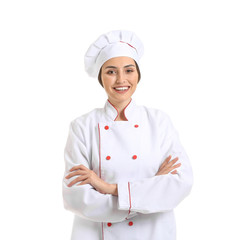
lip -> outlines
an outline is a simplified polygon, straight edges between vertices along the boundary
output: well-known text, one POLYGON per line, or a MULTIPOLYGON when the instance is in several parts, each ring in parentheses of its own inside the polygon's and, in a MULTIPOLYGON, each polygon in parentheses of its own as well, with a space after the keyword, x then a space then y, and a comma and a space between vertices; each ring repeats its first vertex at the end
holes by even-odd
POLYGON ((130 87, 130 86, 115 86, 117 87, 113 87, 114 91, 120 94, 123 94, 129 91, 130 87), (127 87, 128 89, 121 91, 116 90, 116 88, 122 88, 125 87, 126 88, 127 87))
POLYGON ((126 87, 130 88, 131 87, 127 85, 125 86, 116 86, 112 88, 121 88, 126 87))

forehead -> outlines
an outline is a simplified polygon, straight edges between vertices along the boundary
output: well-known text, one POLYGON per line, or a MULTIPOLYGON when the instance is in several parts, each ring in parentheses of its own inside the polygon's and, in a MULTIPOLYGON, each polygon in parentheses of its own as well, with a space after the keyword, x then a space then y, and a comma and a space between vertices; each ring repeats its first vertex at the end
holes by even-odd
POLYGON ((112 58, 107 61, 103 64, 103 68, 108 66, 112 66, 119 67, 119 68, 123 67, 127 65, 132 65, 136 66, 135 63, 135 62, 132 58, 128 57, 114 57, 116 58, 112 58))

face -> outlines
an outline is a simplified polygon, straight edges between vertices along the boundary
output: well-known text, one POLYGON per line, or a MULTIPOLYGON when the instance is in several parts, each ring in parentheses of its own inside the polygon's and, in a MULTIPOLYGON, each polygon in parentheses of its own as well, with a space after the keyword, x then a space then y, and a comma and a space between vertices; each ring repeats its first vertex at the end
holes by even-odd
POLYGON ((103 64, 101 72, 101 77, 104 88, 108 96, 109 101, 116 106, 126 106, 129 102, 132 96, 136 89, 138 81, 138 74, 135 62, 132 58, 126 57, 117 57, 110 59, 103 64))

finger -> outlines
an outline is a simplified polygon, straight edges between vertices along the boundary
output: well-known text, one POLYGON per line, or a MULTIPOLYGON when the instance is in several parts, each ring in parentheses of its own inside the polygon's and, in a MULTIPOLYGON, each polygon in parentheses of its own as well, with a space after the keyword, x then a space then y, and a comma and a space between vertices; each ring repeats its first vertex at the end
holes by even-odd
POLYGON ((166 166, 168 168, 172 166, 179 160, 177 156, 176 158, 175 158, 169 162, 166 166))
POLYGON ((173 169, 177 168, 181 166, 181 163, 179 163, 177 164, 172 167, 173 169))
POLYGON ((161 168, 160 167, 160 171, 164 172, 165 174, 169 173, 169 169, 175 164, 176 164, 176 163, 178 159, 176 158, 172 160, 166 164, 161 168))
POLYGON ((78 182, 80 182, 87 179, 89 177, 85 176, 81 176, 77 178, 72 181, 68 184, 68 187, 70 187, 77 183, 78 182))
POLYGON ((177 157, 173 159, 172 158, 172 162, 174 160, 175 161, 176 159, 176 161, 180 159, 177 157))
POLYGON ((168 169, 168 173, 175 169, 180 167, 181 165, 181 163, 179 163, 175 165, 168 169))
POLYGON ((72 172, 70 171, 75 171, 81 169, 81 165, 78 165, 73 167, 68 171, 72 172))
POLYGON ((181 163, 179 163, 175 165, 167 168, 167 167, 163 170, 162 170, 161 174, 164 174, 162 175, 170 173, 171 171, 181 166, 181 163))
POLYGON ((169 155, 164 161, 160 167, 159 171, 160 170, 163 169, 168 163, 171 159, 171 155, 169 155))
POLYGON ((170 173, 172 174, 177 174, 177 170, 175 170, 170 173))
POLYGON ((82 185, 89 184, 89 179, 86 180, 81 182, 82 183, 77 184, 77 186, 82 185))
POLYGON ((81 164, 82 165, 78 165, 73 167, 68 171, 72 172, 70 171, 83 170, 90 170, 88 168, 81 164))
POLYGON ((83 175, 86 174, 86 171, 78 170, 75 171, 66 176, 65 178, 68 179, 75 176, 79 175, 83 175))

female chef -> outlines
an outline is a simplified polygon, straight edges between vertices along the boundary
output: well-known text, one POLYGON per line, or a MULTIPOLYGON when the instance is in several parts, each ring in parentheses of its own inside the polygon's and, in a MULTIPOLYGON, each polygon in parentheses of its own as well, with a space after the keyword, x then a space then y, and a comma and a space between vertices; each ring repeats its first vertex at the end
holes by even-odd
POLYGON ((135 240, 176 240, 176 233, 173 209, 189 194, 192 184, 192 173, 190 164, 187 156, 179 141, 178 135, 167 115, 161 111, 136 105, 132 98, 140 79, 139 60, 143 52, 143 45, 134 33, 126 31, 113 31, 99 37, 90 47, 85 56, 85 65, 87 73, 93 77, 97 77, 107 94, 108 98, 104 108, 96 109, 72 121, 65 150, 65 162, 66 168, 63 183, 63 191, 64 207, 75 214, 72 235, 72 240, 135 240))

